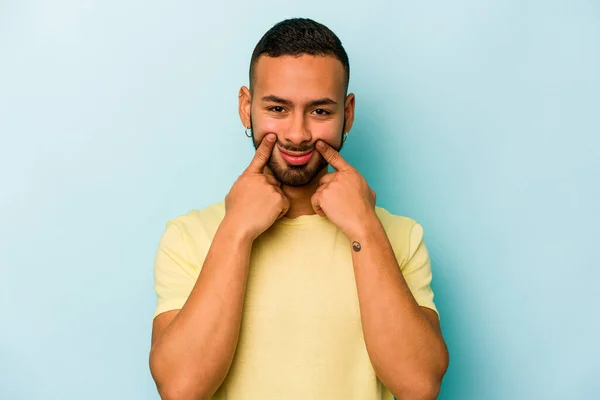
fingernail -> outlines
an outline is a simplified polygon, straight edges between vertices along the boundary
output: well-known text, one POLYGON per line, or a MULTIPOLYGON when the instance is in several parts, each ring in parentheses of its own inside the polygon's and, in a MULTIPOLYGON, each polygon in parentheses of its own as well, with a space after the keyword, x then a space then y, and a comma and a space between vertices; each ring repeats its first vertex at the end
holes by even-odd
POLYGON ((274 134, 268 134, 266 138, 267 140, 271 142, 275 141, 276 135, 274 134))
POLYGON ((319 140, 318 142, 317 140, 316 146, 318 149, 322 149, 324 148, 324 144, 323 142, 319 140))

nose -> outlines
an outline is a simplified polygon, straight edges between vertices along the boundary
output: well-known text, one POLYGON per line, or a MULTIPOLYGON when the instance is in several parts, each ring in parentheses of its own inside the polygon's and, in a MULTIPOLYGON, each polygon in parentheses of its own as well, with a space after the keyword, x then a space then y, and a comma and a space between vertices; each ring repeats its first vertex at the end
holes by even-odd
POLYGON ((290 123, 286 133, 285 133, 283 138, 279 138, 287 144, 296 147, 303 147, 307 145, 312 140, 312 136, 308 125, 305 116, 302 114, 297 114, 290 118, 290 123))

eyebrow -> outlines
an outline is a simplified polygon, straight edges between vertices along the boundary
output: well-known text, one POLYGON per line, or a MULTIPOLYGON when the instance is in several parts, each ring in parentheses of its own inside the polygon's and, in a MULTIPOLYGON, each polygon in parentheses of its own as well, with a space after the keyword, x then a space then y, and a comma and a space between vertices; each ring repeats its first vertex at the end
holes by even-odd
MULTIPOLYGON (((269 95, 262 97, 262 102, 272 102, 282 104, 288 106, 293 106, 293 102, 291 100, 285 99, 275 95, 269 95)), ((314 100, 310 101, 307 105, 312 107, 316 106, 331 105, 337 105, 337 102, 329 98, 321 98, 314 100)))

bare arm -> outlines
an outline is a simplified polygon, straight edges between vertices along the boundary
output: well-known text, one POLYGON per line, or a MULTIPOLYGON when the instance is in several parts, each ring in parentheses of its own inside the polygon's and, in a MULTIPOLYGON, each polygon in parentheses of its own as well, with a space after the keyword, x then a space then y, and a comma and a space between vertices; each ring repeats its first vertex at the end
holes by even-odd
POLYGON ((440 331, 438 318, 434 311, 419 306, 412 294, 400 269, 392 247, 374 209, 376 200, 375 194, 362 175, 341 157, 339 153, 326 143, 319 141, 316 148, 336 171, 321 178, 319 187, 311 199, 314 210, 321 215, 325 215, 340 229, 353 244, 352 259, 357 288, 363 331, 367 350, 374 368, 380 380, 400 400, 427 400, 436 398, 448 364, 448 352, 440 331))
POLYGON ((216 233, 195 284, 181 310, 169 311, 159 315, 154 319, 150 363, 150 368, 162 399, 193 400, 210 398, 223 382, 230 368, 238 342, 252 246, 254 240, 289 209, 289 201, 282 192, 276 179, 264 173, 264 168, 274 147, 275 135, 266 135, 249 166, 233 185, 225 200, 226 214, 216 233))
POLYGON ((372 218, 364 232, 354 235, 353 239, 361 244, 360 251, 353 251, 353 261, 365 341, 371 360, 379 378, 392 392, 398 399, 417 400, 436 399, 440 389, 442 378, 448 366, 448 352, 440 330, 439 321, 435 311, 419 306, 412 295, 402 274, 388 239, 376 216, 372 218))
POLYGON ((168 312, 158 315, 154 321, 150 366, 160 394, 165 399, 207 399, 216 391, 226 376, 233 358, 238 339, 245 293, 252 240, 240 234, 240 229, 236 228, 230 221, 224 220, 218 229, 195 285, 187 301, 181 310, 168 312))

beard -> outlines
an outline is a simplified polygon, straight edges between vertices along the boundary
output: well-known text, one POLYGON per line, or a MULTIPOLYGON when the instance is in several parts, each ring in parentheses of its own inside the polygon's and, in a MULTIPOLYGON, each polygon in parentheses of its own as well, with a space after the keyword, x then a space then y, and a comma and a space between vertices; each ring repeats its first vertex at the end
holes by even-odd
MULTIPOLYGON (((278 141, 276 144, 281 149, 293 152, 306 152, 313 151, 313 154, 308 163, 299 166, 287 164, 285 161, 277 162, 272 153, 268 161, 267 165, 272 172, 276 179, 284 185, 296 187, 306 185, 312 182, 324 168, 327 168, 328 164, 321 154, 316 149, 314 144, 297 147, 295 146, 286 146, 278 141)), ((260 143, 256 141, 252 133, 252 140, 255 150, 259 147, 260 143)), ((344 143, 341 139, 339 147, 332 146, 338 153, 342 148, 344 143)), ((342 136, 346 126, 345 120, 339 137, 342 136)))

